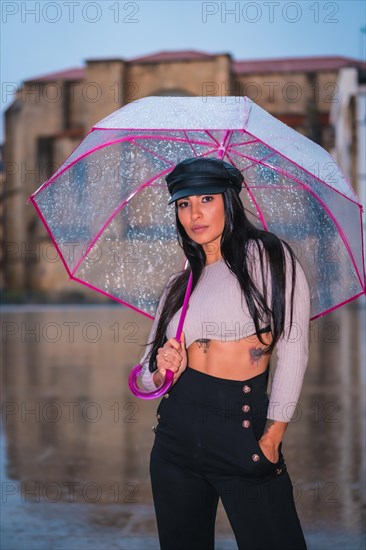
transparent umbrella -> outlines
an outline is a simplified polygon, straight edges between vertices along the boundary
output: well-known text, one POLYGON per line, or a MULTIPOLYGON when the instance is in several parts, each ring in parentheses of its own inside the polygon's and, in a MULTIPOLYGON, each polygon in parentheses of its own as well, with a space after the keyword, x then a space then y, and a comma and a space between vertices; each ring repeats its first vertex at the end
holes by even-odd
POLYGON ((153 319, 160 295, 170 274, 184 268, 185 257, 178 243, 175 225, 174 205, 167 206, 169 195, 164 177, 184 158, 205 156, 220 158, 234 165, 243 173, 244 179, 241 196, 248 218, 260 228, 271 231, 291 245, 307 276, 311 294, 311 320, 315 319, 366 293, 362 223, 363 209, 352 187, 333 158, 321 147, 281 122, 247 97, 228 96, 210 97, 155 97, 139 99, 117 110, 96 124, 55 174, 27 199, 33 203, 62 259, 69 277, 153 319))

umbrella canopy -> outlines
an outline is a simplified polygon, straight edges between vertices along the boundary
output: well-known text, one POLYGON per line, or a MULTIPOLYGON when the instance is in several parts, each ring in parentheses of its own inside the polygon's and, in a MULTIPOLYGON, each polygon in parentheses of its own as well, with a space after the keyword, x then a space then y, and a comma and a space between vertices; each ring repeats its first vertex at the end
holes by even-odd
POLYGON ((136 100, 114 112, 95 125, 56 173, 28 198, 34 205, 53 241, 70 277, 150 317, 154 316, 158 300, 169 276, 184 267, 185 257, 178 243, 175 223, 174 204, 168 206, 169 195, 164 177, 184 158, 204 156, 221 158, 237 167, 244 175, 243 188, 240 195, 250 221, 260 228, 273 232, 291 245, 308 278, 311 295, 311 320, 318 317, 366 292, 362 229, 362 207, 352 187, 333 158, 321 147, 281 122, 247 97, 228 96, 210 97, 154 97, 136 100))

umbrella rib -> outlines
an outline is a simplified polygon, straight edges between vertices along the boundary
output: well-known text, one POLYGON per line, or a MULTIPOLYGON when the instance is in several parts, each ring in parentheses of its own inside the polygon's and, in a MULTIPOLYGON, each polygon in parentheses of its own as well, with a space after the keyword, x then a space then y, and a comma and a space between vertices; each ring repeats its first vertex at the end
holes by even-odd
POLYGON ((267 167, 270 167, 262 161, 272 156, 277 153, 273 152, 265 156, 261 159, 257 159, 248 155, 247 155, 231 150, 231 152, 239 156, 248 160, 253 161, 250 165, 244 168, 243 168, 242 172, 243 172, 256 165, 257 164, 262 164, 267 167))
MULTIPOLYGON (((31 195, 27 200, 27 205, 33 196, 34 198, 42 189, 53 181, 57 176, 62 174, 66 169, 62 171, 58 174, 58 171, 61 170, 61 165, 56 171, 54 175, 43 183, 35 192, 31 194, 31 195)), ((62 164, 62 167, 72 155, 75 151, 74 149, 67 157, 62 164)), ((93 128, 87 132, 87 133, 84 138, 84 140, 93 132, 93 128)), ((72 165, 71 163, 70 166, 72 165)))
POLYGON ((211 154, 212 153, 213 153, 217 152, 217 148, 213 148, 215 149, 211 149, 207 151, 201 155, 200 156, 199 158, 205 157, 211 154))
POLYGON ((195 149, 194 151, 193 143, 195 142, 192 142, 187 134, 187 131, 185 130, 183 130, 183 133, 186 137, 188 143, 191 148, 193 153, 196 158, 197 156, 195 149))
POLYGON ((359 293, 357 295, 353 296, 326 310, 321 313, 310 318, 310 322, 325 315, 337 309, 358 298, 365 294, 366 294, 366 289, 364 290, 363 290, 359 293))
MULTIPOLYGON (((251 191, 251 190, 247 185, 244 178, 245 187, 255 206, 256 207, 259 218, 265 230, 268 230, 268 226, 266 222, 262 212, 256 199, 251 191)), ((239 169, 235 162, 233 160, 228 152, 226 152, 226 155, 230 162, 238 169, 239 169)))
POLYGON ((126 306, 146 316, 151 319, 154 319, 154 317, 142 310, 137 308, 131 304, 122 300, 115 296, 108 293, 86 281, 74 276, 71 276, 71 279, 84 285, 91 289, 96 291, 116 301, 121 304, 126 306))
POLYGON ((192 150, 193 153, 195 157, 197 156, 192 144, 192 143, 188 136, 186 131, 184 130, 183 129, 183 134, 185 135, 188 142, 189 146, 192 150))
POLYGON ((172 167, 168 167, 170 168, 165 169, 157 174, 152 178, 151 178, 144 183, 139 186, 131 195, 120 204, 108 218, 91 242, 88 247, 84 254, 79 260, 77 264, 72 273, 74 275, 82 262, 101 235, 105 229, 109 224, 112 220, 123 207, 127 203, 137 194, 145 187, 150 186, 152 182, 159 178, 170 171, 172 167))
POLYGON ((362 215, 363 209, 364 208, 360 209, 360 217, 361 237, 361 244, 362 258, 362 262, 364 281, 364 289, 366 295, 366 281, 365 266, 364 247, 364 237, 362 227, 363 229, 363 224, 362 215))
MULTIPOLYGON (((265 230, 268 230, 268 226, 263 214, 262 210, 261 210, 257 201, 251 190, 247 185, 245 179, 244 180, 245 188, 248 194, 251 198, 257 210, 257 212, 260 221, 265 230)), ((235 162, 232 158, 230 154, 226 149, 226 155, 228 159, 235 167, 239 169, 235 162)), ((230 148, 230 143, 229 145, 229 150, 230 148)), ((253 140, 256 141, 258 140, 253 140)))
MULTIPOLYGON (((50 179, 43 183, 39 189, 34 193, 31 196, 28 200, 32 197, 34 197, 42 190, 50 185, 55 179, 60 177, 63 173, 71 168, 75 164, 96 151, 118 143, 121 143, 127 141, 132 141, 136 139, 160 139, 170 141, 175 141, 186 142, 186 139, 167 136, 143 136, 145 135, 138 136, 134 136, 130 135, 132 136, 127 136, 101 144, 88 151, 87 151, 75 159, 68 165, 64 166, 65 163, 60 167, 50 179)), ((212 146, 212 143, 202 142, 197 141, 196 144, 201 145, 212 146)))
MULTIPOLYGON (((134 310, 144 315, 150 319, 154 320, 154 317, 142 310, 137 308, 131 304, 120 299, 115 296, 110 294, 91 284, 77 277, 70 276, 71 279, 88 287, 112 299, 117 302, 134 310)), ((342 302, 315 316, 311 317, 310 322, 325 315, 346 304, 364 295, 366 291, 363 290, 356 295, 342 302)))
MULTIPOLYGON (((307 191, 321 204, 328 215, 332 220, 338 231, 350 256, 358 278, 362 288, 364 288, 364 284, 361 279, 359 271, 355 262, 355 259, 349 244, 347 238, 342 229, 338 223, 336 219, 328 207, 325 203, 306 183, 302 182, 297 178, 293 175, 289 174, 281 169, 277 167, 272 167, 261 161, 257 160, 257 164, 260 164, 275 171, 292 180, 296 182, 307 191)), ((272 156, 275 152, 267 156, 272 156)), ((355 205, 360 206, 356 202, 355 205)), ((244 154, 239 156, 245 156, 244 154)))
POLYGON ((205 130, 204 132, 215 142, 217 146, 220 146, 220 144, 218 140, 213 136, 209 130, 205 130))
POLYGON ((63 254, 54 237, 49 226, 44 217, 38 205, 35 200, 31 196, 30 200, 33 204, 49 235, 63 263, 66 270, 70 277, 71 278, 73 278, 68 266, 64 258, 63 254))
MULTIPOLYGON (((361 279, 361 276, 355 261, 354 255, 352 251, 347 238, 343 231, 338 222, 328 207, 322 199, 316 195, 316 194, 308 185, 298 181, 309 193, 313 195, 316 200, 321 204, 332 220, 339 232, 339 233, 350 256, 358 278, 362 288, 364 288, 364 284, 361 279)), ((291 178, 294 179, 298 178, 291 178)))
POLYGON ((225 133, 224 138, 222 144, 221 143, 218 150, 219 152, 219 156, 221 159, 225 156, 227 149, 228 145, 227 143, 232 135, 233 132, 229 130, 228 129, 225 133))
MULTIPOLYGON (((357 201, 349 197, 337 189, 333 187, 324 180, 312 173, 308 170, 297 163, 282 153, 278 151, 268 144, 264 142, 260 139, 256 138, 258 142, 262 143, 266 147, 270 149, 280 156, 288 162, 296 166, 301 170, 320 182, 323 185, 327 186, 333 191, 341 195, 345 198, 357 205, 361 206, 357 201)), ((247 131, 246 132, 255 139, 254 135, 247 131)), ((352 185, 349 185, 352 191, 353 191, 352 185)))
POLYGON ((145 146, 132 140, 133 144, 142 149, 143 149, 153 156, 172 166, 175 164, 171 162, 156 153, 155 153, 145 146))
POLYGON ((257 143, 260 141, 257 139, 253 139, 255 140, 252 140, 244 142, 233 143, 229 145, 229 149, 233 148, 233 147, 249 145, 250 144, 257 143))
POLYGON ((294 189, 294 187, 293 186, 289 186, 283 185, 284 186, 276 185, 257 185, 255 184, 250 186, 251 189, 288 189, 293 191, 294 189))
MULTIPOLYGON (((155 156, 161 160, 171 165, 175 164, 171 162, 147 148, 146 146, 142 145, 134 140, 133 139, 133 143, 137 146, 142 148, 149 152, 150 154, 155 156)), ((183 131, 184 135, 186 135, 186 140, 191 148, 196 157, 197 156, 192 146, 192 143, 196 143, 194 141, 192 142, 186 134, 186 131, 183 131)), ((216 149, 214 149, 209 151, 209 153, 210 153, 216 149)))
MULTIPOLYGON (((271 149, 277 154, 289 162, 297 166, 302 170, 317 180, 324 185, 328 186, 331 190, 336 192, 342 195, 342 196, 360 206, 358 202, 351 198, 345 195, 340 191, 336 189, 314 174, 313 174, 303 167, 285 155, 264 142, 259 138, 257 138, 251 133, 246 130, 242 130, 242 131, 253 138, 253 142, 261 143, 266 147, 271 149)), ((175 140, 179 141, 179 139, 168 136, 126 136, 126 138, 131 137, 135 139, 146 138, 151 138, 155 139, 157 137, 164 139, 162 140, 168 139, 175 140)), ((55 178, 57 176, 61 175, 62 171, 57 175, 57 171, 52 178, 44 183, 32 196, 35 196, 41 189, 45 185, 52 182, 55 178)), ((110 128, 103 128, 99 127, 97 128, 93 128, 88 134, 93 131, 102 130, 110 130, 110 128)), ((211 143, 199 142, 192 142, 201 145, 212 145, 211 143)), ((217 143, 218 143, 216 139, 206 130, 205 132, 217 143)), ((180 132, 183 130, 178 128, 176 129, 171 129, 168 131, 175 131, 180 132)), ((203 130, 198 128, 196 129, 190 129, 190 131, 201 131, 203 130)), ((236 146, 236 144, 232 144, 232 148, 236 146)), ((77 159, 77 160, 81 160, 82 156, 77 159)), ((115 141, 124 141, 123 139, 115 141)), ((189 138, 188 140, 182 140, 190 142, 189 138)), ((352 186, 350 186, 350 187, 353 192, 352 186)), ((73 162, 70 166, 71 166, 75 163, 73 162)), ((140 128, 135 130, 141 130, 140 128)), ((67 166, 65 170, 68 168, 67 166)))

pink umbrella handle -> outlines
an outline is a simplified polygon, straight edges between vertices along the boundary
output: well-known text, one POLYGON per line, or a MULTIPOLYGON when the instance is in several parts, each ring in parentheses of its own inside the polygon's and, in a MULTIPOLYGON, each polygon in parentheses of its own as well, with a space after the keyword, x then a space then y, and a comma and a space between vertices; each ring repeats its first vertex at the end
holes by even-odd
POLYGON ((165 378, 162 384, 156 390, 150 391, 143 391, 138 387, 137 383, 137 379, 142 369, 142 365, 137 363, 132 369, 130 373, 128 381, 130 390, 134 395, 142 399, 152 399, 157 398, 165 394, 171 387, 174 375, 173 371, 167 368, 165 378))
MULTIPOLYGON (((170 369, 167 369, 164 381, 156 390, 150 391, 142 391, 137 384, 137 379, 142 369, 141 364, 136 364, 131 370, 128 380, 130 391, 136 396, 142 399, 153 399, 161 396, 167 392, 171 388, 173 380, 174 374, 170 369)), ((191 272, 189 277, 181 314, 175 338, 179 342, 188 305, 189 298, 191 290, 193 277, 191 272)))

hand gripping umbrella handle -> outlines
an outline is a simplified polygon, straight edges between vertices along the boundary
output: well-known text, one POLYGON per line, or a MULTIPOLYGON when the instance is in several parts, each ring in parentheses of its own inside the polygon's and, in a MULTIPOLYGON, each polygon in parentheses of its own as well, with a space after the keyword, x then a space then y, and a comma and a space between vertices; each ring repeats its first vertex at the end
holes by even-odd
MULTIPOLYGON (((136 364, 132 369, 129 375, 128 381, 130 390, 134 395, 142 399, 152 399, 157 398, 165 394, 171 387, 174 375, 173 371, 167 368, 165 378, 162 384, 153 391, 142 391, 137 384, 137 379, 142 369, 142 364, 136 364)), ((175 338, 179 342, 188 305, 189 298, 191 290, 193 277, 191 272, 189 277, 181 314, 175 338)))
POLYGON ((150 391, 143 391, 138 387, 137 383, 137 379, 142 369, 142 365, 137 363, 132 369, 130 373, 128 381, 130 390, 134 395, 142 399, 154 399, 159 397, 166 393, 170 389, 174 375, 173 371, 167 368, 165 378, 161 386, 157 387, 156 390, 150 391))

